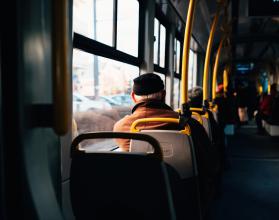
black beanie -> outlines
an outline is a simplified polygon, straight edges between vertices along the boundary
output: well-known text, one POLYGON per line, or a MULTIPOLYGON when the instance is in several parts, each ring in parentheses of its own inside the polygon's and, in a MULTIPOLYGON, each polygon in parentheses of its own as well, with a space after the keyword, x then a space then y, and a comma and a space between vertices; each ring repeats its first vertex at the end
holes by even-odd
POLYGON ((161 78, 157 75, 153 73, 148 73, 141 75, 133 80, 134 81, 133 90, 136 95, 147 95, 155 93, 160 91, 164 89, 164 84, 161 78))

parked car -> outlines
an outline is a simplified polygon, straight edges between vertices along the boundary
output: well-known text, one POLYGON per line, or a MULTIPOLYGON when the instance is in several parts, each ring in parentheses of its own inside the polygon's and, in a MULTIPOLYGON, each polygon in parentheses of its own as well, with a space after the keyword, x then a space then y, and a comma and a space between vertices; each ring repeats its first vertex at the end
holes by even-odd
POLYGON ((108 102, 100 100, 92 100, 78 93, 74 93, 73 96, 73 112, 79 112, 92 110, 97 109, 103 109, 107 110, 112 109, 112 107, 108 102))
POLYGON ((105 96, 101 96, 100 95, 99 100, 107 102, 113 107, 114 106, 121 106, 121 103, 120 103, 114 99, 110 97, 105 96))
POLYGON ((112 99, 119 103, 123 106, 129 106, 133 105, 133 102, 131 96, 127 94, 119 94, 111 96, 110 96, 112 99))

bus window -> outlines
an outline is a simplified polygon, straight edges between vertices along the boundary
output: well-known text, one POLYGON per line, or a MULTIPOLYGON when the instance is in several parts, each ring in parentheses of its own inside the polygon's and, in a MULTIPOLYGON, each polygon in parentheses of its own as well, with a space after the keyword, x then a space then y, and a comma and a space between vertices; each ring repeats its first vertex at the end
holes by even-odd
POLYGON ((166 42, 166 30, 165 26, 161 24, 159 20, 156 18, 155 17, 154 24, 154 64, 155 64, 163 68, 165 67, 165 52, 166 46, 165 48, 166 42))
POLYGON ((175 37, 174 44, 174 71, 176 74, 180 74, 180 66, 181 54, 180 56, 181 45, 180 41, 176 38, 175 37))
MULTIPOLYGON (((124 116, 130 114, 132 105, 133 105, 130 95, 132 87, 133 79, 139 75, 139 71, 138 67, 102 57, 87 53, 77 49, 74 49, 73 54, 73 115, 77 124, 78 132, 79 133, 98 131, 112 131, 114 123, 124 116)), ((89 141, 83 143, 83 145, 94 144, 89 141)))
POLYGON ((118 11, 117 24, 117 41, 116 45, 117 49, 134 56, 137 57, 138 55, 138 45, 139 23, 139 2, 136 0, 118 0, 118 8, 117 13, 118 11))
POLYGON ((113 5, 111 0, 74 0, 73 17, 73 28, 74 32, 78 33, 87 37, 108 45, 111 46, 113 45, 113 5))
POLYGON ((176 78, 174 78, 173 94, 173 107, 174 109, 178 109, 179 108, 180 100, 180 95, 179 97, 180 91, 180 79, 176 78))
POLYGON ((159 66, 164 67, 165 67, 165 53, 166 37, 166 29, 161 23, 160 28, 160 50, 159 57, 160 55, 159 60, 159 66))
POLYGON ((188 75, 188 89, 190 89, 196 86, 197 84, 196 79, 197 81, 197 54, 191 50, 190 49, 189 58, 188 75))

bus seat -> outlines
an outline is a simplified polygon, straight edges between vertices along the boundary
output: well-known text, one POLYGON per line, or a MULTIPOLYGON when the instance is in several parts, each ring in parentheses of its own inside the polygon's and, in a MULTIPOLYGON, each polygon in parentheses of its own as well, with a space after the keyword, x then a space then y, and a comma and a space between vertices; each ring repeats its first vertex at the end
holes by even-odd
MULTIPOLYGON (((203 109, 199 108, 193 108, 189 109, 193 112, 196 112, 200 114, 202 118, 202 124, 206 131, 210 140, 211 140, 212 143, 213 140, 211 126, 211 124, 209 114, 210 114, 209 111, 205 112, 204 113, 203 109)), ((192 116, 195 120, 197 116, 196 115, 192 115, 192 116)), ((214 117, 213 118, 214 120, 214 117)))
POLYGON ((209 138, 210 138, 211 142, 213 140, 211 128, 211 124, 209 123, 211 123, 209 118, 203 115, 202 114, 203 124, 203 125, 207 133, 209 138))
MULTIPOLYGON (((191 136, 183 134, 178 131, 162 130, 143 130, 139 133, 147 134, 155 138, 160 143, 162 150, 164 163, 165 161, 167 165, 171 183, 177 217, 177 219, 199 219, 201 214, 200 197, 199 193, 198 178, 198 171, 196 161, 195 152, 192 141, 191 136), (175 173, 179 175, 176 177, 175 173)), ((148 143, 136 140, 132 140, 130 146, 130 151, 134 153, 152 153, 153 151, 152 147, 148 143)))
POLYGON ((203 124, 203 120, 202 116, 198 113, 196 112, 192 112, 191 117, 198 121, 202 126, 203 124))
MULTIPOLYGON (((182 134, 178 131, 162 130, 142 130, 141 133, 150 135, 151 136, 158 140, 162 148, 164 161, 174 167, 177 171, 182 179, 192 177, 198 175, 197 170, 192 141, 190 136, 182 134)), ((146 142, 136 140, 132 140, 130 146, 130 152, 152 152, 153 150, 152 146, 146 142)))
POLYGON ((216 122, 218 122, 218 112, 216 111, 212 111, 213 116, 216 122))
POLYGON ((279 125, 275 125, 268 122, 269 121, 262 120, 262 122, 263 126, 267 132, 270 136, 279 136, 279 125))
POLYGON ((139 154, 119 152, 92 152, 88 153, 80 150, 73 150, 70 177, 70 191, 72 207, 75 216, 77 220, 84 219, 94 219, 98 220, 119 219, 127 220, 133 219, 138 220, 142 219, 151 220, 155 219, 172 220, 176 219, 169 179, 167 169, 165 163, 158 157, 148 154, 139 154))

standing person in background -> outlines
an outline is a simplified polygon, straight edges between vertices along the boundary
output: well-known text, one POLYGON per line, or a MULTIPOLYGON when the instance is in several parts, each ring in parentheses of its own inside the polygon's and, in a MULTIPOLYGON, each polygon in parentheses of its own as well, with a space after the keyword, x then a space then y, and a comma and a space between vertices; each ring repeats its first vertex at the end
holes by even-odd
POLYGON ((247 87, 246 87, 244 82, 242 82, 238 89, 237 96, 237 104, 239 120, 239 126, 245 124, 249 123, 248 122, 247 105, 248 101, 247 96, 247 87))
POLYGON ((271 85, 270 90, 270 94, 265 93, 264 92, 260 98, 259 102, 258 111, 255 116, 255 118, 259 134, 263 134, 264 133, 264 129, 262 125, 262 120, 268 120, 271 116, 272 110, 272 106, 277 94, 277 84, 275 83, 271 85))
POLYGON ((257 91, 255 82, 251 81, 248 82, 247 93, 247 107, 248 119, 251 120, 253 119, 253 115, 255 111, 257 108, 257 99, 258 93, 257 91))
POLYGON ((257 114, 256 112, 255 118, 259 134, 263 134, 264 133, 264 129, 262 125, 262 120, 268 120, 271 115, 271 110, 273 102, 277 93, 277 84, 275 83, 271 85, 270 90, 270 94, 265 93, 264 92, 260 98, 258 109, 257 114))

